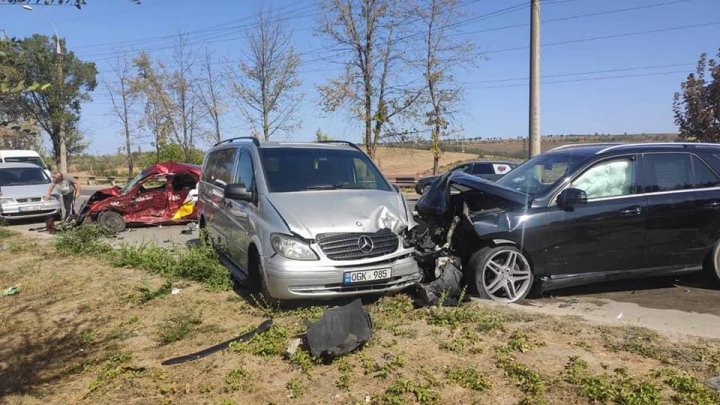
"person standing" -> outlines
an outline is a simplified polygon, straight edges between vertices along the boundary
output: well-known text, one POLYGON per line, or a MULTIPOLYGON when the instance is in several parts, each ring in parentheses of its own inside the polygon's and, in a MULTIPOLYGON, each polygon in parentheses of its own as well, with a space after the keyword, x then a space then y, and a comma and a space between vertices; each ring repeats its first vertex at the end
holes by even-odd
POLYGON ((61 196, 62 210, 62 219, 63 221, 67 220, 70 215, 73 211, 73 206, 75 198, 79 197, 80 193, 80 186, 76 179, 68 174, 60 173, 55 173, 54 175, 46 196, 47 199, 51 198, 53 192, 55 188, 58 188, 61 196))

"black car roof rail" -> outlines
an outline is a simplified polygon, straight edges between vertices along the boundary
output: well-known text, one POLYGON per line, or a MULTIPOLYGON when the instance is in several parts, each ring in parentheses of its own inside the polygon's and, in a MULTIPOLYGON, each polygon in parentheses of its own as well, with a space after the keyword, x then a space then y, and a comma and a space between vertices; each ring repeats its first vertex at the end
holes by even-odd
POLYGON ((213 147, 217 146, 224 143, 229 143, 238 140, 252 140, 253 143, 258 147, 260 146, 260 142, 257 138, 248 136, 243 136, 245 137, 238 137, 230 138, 217 142, 213 147))
POLYGON ((316 143, 333 143, 344 144, 352 147, 362 152, 362 149, 352 142, 343 140, 319 140, 321 141, 316 141, 316 143))

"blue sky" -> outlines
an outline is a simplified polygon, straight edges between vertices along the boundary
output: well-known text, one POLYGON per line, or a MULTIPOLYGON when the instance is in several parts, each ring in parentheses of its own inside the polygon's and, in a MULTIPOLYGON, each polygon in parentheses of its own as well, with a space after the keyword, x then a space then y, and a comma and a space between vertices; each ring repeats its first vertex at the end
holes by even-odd
MULTIPOLYGON (((544 0, 542 4, 542 74, 541 129, 543 134, 668 132, 675 130, 671 110, 672 96, 688 73, 692 71, 700 53, 715 55, 720 47, 720 0, 544 0)), ((304 102, 301 111, 303 126, 290 137, 297 141, 311 140, 317 127, 337 138, 360 142, 360 126, 344 113, 327 114, 320 110, 315 86, 339 73, 339 66, 328 59, 333 53, 322 49, 330 44, 313 32, 317 7, 313 0, 275 1, 229 0, 145 0, 138 6, 127 0, 88 0, 88 5, 81 10, 70 7, 36 7, 53 21, 71 49, 83 59, 96 61, 100 72, 99 81, 110 79, 109 66, 119 51, 131 55, 143 49, 158 57, 167 57, 169 48, 178 32, 188 32, 189 41, 201 52, 207 46, 217 57, 237 59, 245 47, 245 35, 255 13, 261 5, 275 10, 283 17, 305 62, 300 69, 304 102)), ((454 123, 465 137, 514 137, 527 135, 527 75, 528 69, 529 7, 520 7, 514 11, 476 19, 460 26, 455 35, 473 40, 484 58, 471 67, 461 69, 456 75, 467 90, 454 123)), ((93 94, 94 101, 84 105, 81 127, 91 140, 90 152, 113 154, 122 143, 119 124, 110 113, 109 98, 100 84, 93 94)), ((42 13, 23 11, 20 6, 1 5, 0 26, 11 36, 22 37, 36 32, 51 35, 52 29, 42 13)), ((459 0, 467 19, 525 3, 519 0, 459 0)), ((223 126, 224 136, 242 136, 249 132, 231 104, 223 126)), ((149 143, 140 141, 144 150, 149 149, 149 143)))

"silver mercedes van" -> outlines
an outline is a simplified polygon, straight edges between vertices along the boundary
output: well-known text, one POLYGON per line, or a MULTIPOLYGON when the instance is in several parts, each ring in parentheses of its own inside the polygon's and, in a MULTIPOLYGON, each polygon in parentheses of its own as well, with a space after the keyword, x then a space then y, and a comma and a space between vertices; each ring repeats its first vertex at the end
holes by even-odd
POLYGON ((414 225, 412 215, 401 192, 387 181, 367 155, 354 144, 342 141, 317 143, 261 142, 254 138, 243 137, 222 141, 209 150, 203 163, 198 202, 199 224, 221 254, 235 281, 276 300, 327 298, 401 290, 419 281, 421 273, 412 255, 414 248, 404 246, 402 233, 414 225))

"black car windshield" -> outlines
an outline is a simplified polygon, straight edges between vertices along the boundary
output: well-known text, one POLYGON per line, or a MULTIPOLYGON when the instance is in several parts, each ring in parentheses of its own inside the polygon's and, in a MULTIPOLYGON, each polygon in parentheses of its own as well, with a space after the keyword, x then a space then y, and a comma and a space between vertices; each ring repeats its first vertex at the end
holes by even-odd
POLYGON ((50 179, 42 169, 38 167, 18 167, 14 168, 4 168, 0 169, 0 187, 19 186, 37 185, 50 183, 50 179))
POLYGON ((561 181, 576 170, 587 158, 587 156, 568 153, 546 153, 537 156, 525 162, 511 171, 503 177, 496 181, 496 184, 521 192, 534 196, 539 196, 544 194, 552 189, 561 181))
POLYGON ((260 155, 266 181, 269 192, 293 192, 311 190, 357 189, 390 191, 391 187, 384 179, 366 155, 359 151, 324 148, 301 148, 279 147, 277 148, 260 148, 260 155))

